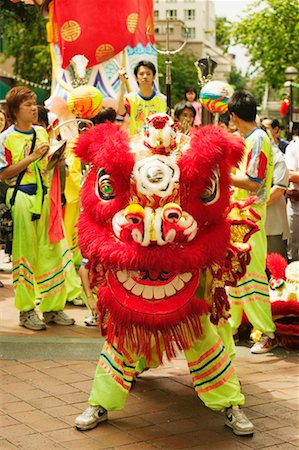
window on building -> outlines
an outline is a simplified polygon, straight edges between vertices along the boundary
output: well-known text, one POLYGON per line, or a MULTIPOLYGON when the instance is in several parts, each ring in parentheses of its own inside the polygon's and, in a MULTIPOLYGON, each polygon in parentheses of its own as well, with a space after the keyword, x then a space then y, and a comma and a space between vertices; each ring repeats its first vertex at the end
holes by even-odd
POLYGON ((158 27, 154 29, 154 33, 157 34, 161 33, 160 32, 160 31, 159 27, 158 27))
POLYGON ((166 17, 169 19, 177 19, 177 10, 166 10, 166 17))
POLYGON ((159 10, 154 10, 154 17, 155 19, 159 19, 159 10))
POLYGON ((195 39, 196 35, 195 27, 190 27, 192 28, 187 28, 188 34, 188 38, 193 39, 195 39))
POLYGON ((184 19, 187 20, 195 20, 195 10, 193 9, 186 9, 188 10, 184 10, 184 19))
POLYGON ((170 34, 174 34, 174 27, 168 27, 169 33, 170 34))

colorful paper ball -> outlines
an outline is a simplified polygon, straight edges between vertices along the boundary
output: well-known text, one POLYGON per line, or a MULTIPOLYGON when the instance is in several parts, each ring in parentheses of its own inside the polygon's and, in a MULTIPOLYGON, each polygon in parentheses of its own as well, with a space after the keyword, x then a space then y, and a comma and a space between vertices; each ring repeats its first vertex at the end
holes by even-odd
POLYGON ((228 102, 233 93, 233 89, 228 83, 221 81, 211 81, 206 84, 202 87, 200 94, 200 101, 204 108, 210 112, 214 114, 215 113, 223 114, 227 111, 228 107, 228 102))
POLYGON ((98 114, 101 109, 102 105, 102 96, 99 90, 95 86, 84 85, 73 89, 71 93, 69 94, 67 102, 69 110, 78 118, 84 118, 89 119, 94 117, 98 114))

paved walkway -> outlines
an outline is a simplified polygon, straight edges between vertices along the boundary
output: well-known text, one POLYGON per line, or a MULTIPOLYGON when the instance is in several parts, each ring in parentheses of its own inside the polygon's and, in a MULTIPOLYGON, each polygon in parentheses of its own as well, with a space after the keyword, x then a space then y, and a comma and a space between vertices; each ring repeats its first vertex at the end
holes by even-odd
POLYGON ((74 418, 85 409, 101 341, 98 337, 97 329, 84 326, 85 308, 68 306, 69 312, 76 318, 77 324, 72 327, 51 326, 46 331, 34 332, 18 327, 18 314, 13 305, 13 295, 10 273, 0 272, 0 278, 6 286, 0 289, 0 305, 1 309, 0 324, 0 446, 1 450, 23 449, 27 450, 42 449, 118 450, 179 449, 222 450, 293 450, 298 449, 298 358, 296 353, 289 353, 281 349, 276 349, 273 354, 251 356, 245 342, 239 347, 235 364, 246 398, 246 413, 256 426, 255 437, 243 438, 234 435, 223 424, 223 415, 209 410, 203 406, 194 393, 185 361, 179 358, 155 370, 150 370, 140 377, 130 395, 124 411, 109 413, 110 421, 88 432, 78 432, 74 427, 74 418))

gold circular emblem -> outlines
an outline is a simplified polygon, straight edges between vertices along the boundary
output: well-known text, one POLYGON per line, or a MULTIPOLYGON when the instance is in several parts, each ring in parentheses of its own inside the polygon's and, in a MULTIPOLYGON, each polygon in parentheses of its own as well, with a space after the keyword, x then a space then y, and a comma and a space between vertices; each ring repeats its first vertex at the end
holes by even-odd
POLYGON ((70 42, 74 41, 79 38, 79 37, 81 33, 81 28, 78 22, 71 20, 69 21, 64 22, 61 28, 61 35, 64 40, 68 42, 70 42))
POLYGON ((139 15, 136 13, 133 13, 129 14, 126 20, 126 25, 129 32, 133 34, 135 33, 138 25, 139 15))
POLYGON ((98 47, 97 48, 95 54, 96 60, 100 62, 100 61, 109 59, 113 57, 115 52, 115 51, 114 47, 110 44, 102 44, 98 47))

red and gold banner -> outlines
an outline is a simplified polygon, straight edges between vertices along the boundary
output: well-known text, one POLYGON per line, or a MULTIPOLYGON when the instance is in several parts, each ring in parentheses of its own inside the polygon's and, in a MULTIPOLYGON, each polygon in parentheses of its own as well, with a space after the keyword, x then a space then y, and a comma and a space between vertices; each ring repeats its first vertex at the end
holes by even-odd
POLYGON ((77 54, 83 54, 89 61, 88 68, 105 61, 117 54, 129 45, 133 47, 140 43, 144 45, 148 42, 146 32, 147 28, 153 33, 153 0, 116 0, 112 1, 102 0, 54 0, 54 13, 50 37, 51 41, 59 44, 62 60, 62 67, 66 68, 69 64, 72 57, 77 54))

